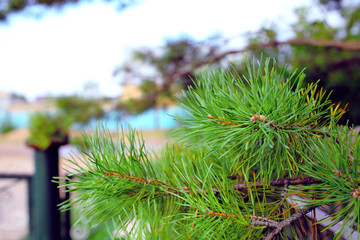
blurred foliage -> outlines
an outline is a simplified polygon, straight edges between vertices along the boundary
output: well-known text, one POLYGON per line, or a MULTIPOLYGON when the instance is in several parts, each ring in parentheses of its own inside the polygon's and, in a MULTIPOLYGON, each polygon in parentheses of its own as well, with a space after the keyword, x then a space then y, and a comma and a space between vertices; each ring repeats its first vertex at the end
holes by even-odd
POLYGON ((209 69, 224 68, 234 69, 239 72, 244 72, 244 63, 243 53, 259 58, 261 54, 265 57, 276 57, 280 66, 286 64, 293 69, 307 67, 305 72, 309 82, 314 82, 320 79, 320 86, 334 92, 331 99, 335 102, 341 101, 343 108, 348 102, 350 110, 344 119, 348 118, 352 124, 360 124, 360 93, 360 44, 360 5, 358 1, 328 0, 316 0, 311 8, 300 8, 295 10, 296 22, 290 26, 287 35, 293 38, 283 40, 284 33, 279 31, 280 27, 275 23, 263 27, 255 32, 240 36, 246 43, 245 47, 240 47, 232 42, 233 39, 226 39, 220 36, 213 36, 203 41, 196 41, 186 36, 170 40, 161 48, 143 48, 134 52, 132 59, 116 70, 114 74, 120 76, 122 84, 139 81, 154 82, 159 86, 155 89, 148 89, 143 100, 147 98, 149 107, 154 106, 157 98, 163 94, 174 96, 179 96, 180 90, 193 85, 192 78, 205 67, 209 69), (338 18, 336 26, 329 23, 330 18, 338 18), (141 72, 145 65, 154 70, 141 72), (176 91, 171 90, 176 83, 176 91))
POLYGON ((70 126, 72 122, 70 118, 62 115, 40 114, 41 113, 33 115, 31 118, 29 126, 30 134, 29 138, 27 140, 27 145, 28 145, 37 149, 44 150, 48 148, 52 144, 66 144, 68 140, 68 131, 70 126))
POLYGON ((124 110, 128 113, 136 115, 137 114, 139 114, 144 111, 148 109, 152 106, 148 100, 144 98, 136 99, 132 98, 124 102, 120 102, 116 105, 116 109, 120 110, 124 110))
MULTIPOLYGON (((0 0, 0 21, 6 21, 9 15, 15 13, 30 13, 25 11, 34 6, 39 6, 43 7, 44 13, 47 8, 60 8, 72 4, 77 4, 83 2, 89 2, 89 0, 30 0, 32 1, 26 0, 0 0)), ((104 2, 116 2, 118 11, 120 11, 129 7, 137 4, 143 0, 116 0, 118 1, 110 0, 101 0, 104 2)))
MULTIPOLYGON (((30 130, 30 136, 28 139, 27 144, 35 148, 45 150, 52 144, 64 144, 68 142, 68 133, 72 124, 77 123, 84 125, 88 123, 91 119, 103 117, 105 113, 99 101, 95 99, 85 98, 77 96, 70 96, 68 97, 61 97, 56 100, 57 112, 52 114, 36 114, 31 117, 29 126, 30 130)), ((71 140, 71 143, 83 147, 82 141, 82 137, 77 137, 71 140)))
POLYGON ((6 120, 0 124, 0 132, 3 134, 7 133, 15 129, 15 127, 11 120, 7 120, 9 119, 6 120))
POLYGON ((101 105, 101 102, 97 99, 86 98, 78 96, 68 96, 66 97, 61 97, 57 99, 56 103, 59 113, 70 118, 72 123, 79 123, 83 125, 88 123, 92 119, 98 119, 103 117, 105 113, 101 105))
POLYGON ((193 40, 186 36, 184 36, 179 39, 169 39, 166 44, 162 49, 156 49, 146 48, 140 49, 134 52, 131 60, 114 71, 114 75, 122 77, 121 83, 124 85, 131 84, 138 79, 141 82, 139 87, 142 91, 142 97, 138 99, 130 99, 126 102, 118 104, 117 108, 126 110, 133 113, 139 113, 153 107, 166 107, 175 104, 176 98, 180 96, 183 89, 187 86, 193 85, 192 79, 194 75, 191 67, 190 71, 184 71, 188 65, 209 58, 215 54, 222 42, 217 42, 215 37, 200 43, 193 40))
POLYGON ((156 91, 157 87, 157 84, 155 82, 148 80, 147 80, 143 82, 142 83, 140 86, 141 91, 144 93, 152 91, 156 91))

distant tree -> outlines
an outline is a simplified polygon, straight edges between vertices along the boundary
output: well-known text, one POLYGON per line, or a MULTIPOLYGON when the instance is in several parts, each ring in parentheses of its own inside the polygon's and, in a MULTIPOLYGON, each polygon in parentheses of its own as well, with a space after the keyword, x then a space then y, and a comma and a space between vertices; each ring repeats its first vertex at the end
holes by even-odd
POLYGON ((134 52, 133 59, 116 70, 115 74, 121 74, 123 81, 135 80, 152 81, 159 83, 159 87, 154 91, 149 91, 146 95, 149 104, 155 104, 157 96, 164 92, 168 92, 172 85, 183 86, 193 85, 191 79, 198 70, 206 66, 210 68, 224 68, 233 64, 240 69, 244 69, 243 54, 259 57, 260 53, 268 57, 276 57, 279 64, 287 64, 293 68, 298 68, 302 66, 307 66, 306 72, 309 77, 308 80, 313 82, 321 79, 320 85, 330 90, 336 90, 332 97, 333 101, 341 101, 343 108, 348 102, 350 110, 347 117, 352 123, 360 124, 360 97, 358 93, 360 89, 360 4, 356 4, 357 1, 347 2, 340 0, 319 0, 314 2, 316 9, 323 14, 322 19, 313 19, 310 13, 310 9, 303 8, 297 9, 295 13, 297 20, 293 25, 289 26, 293 37, 288 39, 281 39, 276 24, 270 27, 264 27, 254 33, 250 33, 242 37, 247 43, 245 47, 236 47, 226 44, 232 39, 226 39, 219 37, 213 37, 201 42, 197 42, 187 37, 169 41, 162 49, 141 49, 134 52), (136 64, 143 66, 151 66, 156 70, 150 74, 144 75, 136 64), (333 26, 326 21, 329 14, 339 19, 337 26, 333 26))
MULTIPOLYGON (((39 6, 44 7, 44 11, 48 8, 60 8, 66 5, 75 4, 87 1, 85 0, 30 0, 0 0, 0 22, 5 21, 10 14, 17 13, 23 13, 31 7, 35 6, 39 6)), ((118 4, 118 9, 121 10, 136 4, 143 0, 122 0, 116 1, 118 4)), ((107 2, 113 1, 115 0, 101 0, 107 2)))
MULTIPOLYGON (((193 84, 193 80, 195 70, 203 65, 197 64, 220 53, 221 49, 220 47, 223 43, 222 39, 218 37, 212 37, 203 42, 197 42, 189 37, 185 36, 178 39, 168 40, 165 46, 157 49, 145 48, 137 50, 133 53, 132 59, 114 71, 114 75, 120 76, 122 85, 139 81, 140 87, 143 92, 142 98, 136 101, 145 103, 142 108, 135 110, 138 112, 160 104, 159 99, 167 98, 172 103, 185 87, 193 84)), ((138 104, 131 104, 135 101, 132 98, 129 102, 118 106, 131 111, 131 106, 138 107, 138 104)), ((206 61, 207 65, 213 63, 218 67, 219 61, 206 61)))
POLYGON ((65 97, 61 97, 56 100, 56 103, 59 114, 66 116, 70 118, 72 123, 86 124, 92 119, 98 119, 104 116, 105 112, 98 99, 90 99, 78 96, 69 96, 65 97))

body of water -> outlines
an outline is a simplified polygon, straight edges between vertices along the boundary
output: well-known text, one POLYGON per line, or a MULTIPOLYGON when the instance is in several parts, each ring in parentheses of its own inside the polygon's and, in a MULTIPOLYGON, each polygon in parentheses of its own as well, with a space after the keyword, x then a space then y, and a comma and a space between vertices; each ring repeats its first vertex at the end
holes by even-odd
MULTIPOLYGON (((184 113, 179 107, 170 107, 172 108, 160 109, 151 109, 144 112, 138 115, 126 115, 119 112, 109 112, 100 120, 104 125, 111 130, 115 130, 121 125, 125 127, 131 126, 136 129, 152 130, 153 129, 167 129, 172 128, 177 126, 177 122, 172 117, 184 113)), ((24 112, 17 111, 15 112, 0 112, 0 127, 4 122, 9 121, 17 128, 25 128, 29 126, 30 119, 33 112, 24 111, 24 112)), ((88 129, 95 129, 97 125, 99 120, 92 120, 85 128, 88 129)), ((72 127, 78 129, 84 128, 84 127, 76 124, 72 127)))

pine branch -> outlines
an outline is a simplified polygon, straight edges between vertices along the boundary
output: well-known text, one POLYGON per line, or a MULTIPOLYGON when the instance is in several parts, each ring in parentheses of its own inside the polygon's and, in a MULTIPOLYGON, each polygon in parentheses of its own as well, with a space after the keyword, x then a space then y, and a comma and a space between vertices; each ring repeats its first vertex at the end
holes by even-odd
MULTIPOLYGON (((272 40, 268 42, 251 44, 243 48, 231 50, 220 53, 215 53, 215 51, 209 51, 206 55, 195 61, 191 57, 190 60, 175 62, 175 67, 168 70, 164 70, 162 77, 164 81, 158 89, 152 92, 149 92, 146 97, 148 100, 150 105, 155 105, 157 97, 162 93, 168 91, 172 84, 191 75, 197 69, 201 67, 219 62, 229 56, 246 52, 257 49, 264 49, 270 47, 276 47, 284 45, 305 46, 330 48, 342 51, 353 51, 355 52, 360 51, 360 41, 348 41, 332 40, 320 39, 301 38, 297 39, 291 39, 283 41, 272 40)), ((359 58, 354 58, 342 61, 333 65, 328 69, 334 69, 352 64, 355 64, 359 62, 359 58)), ((130 70, 132 74, 137 74, 136 71, 130 70)), ((149 79, 151 77, 143 76, 149 79)), ((201 48, 201 45, 196 47, 201 48)), ((156 76, 151 78, 156 79, 156 76)), ((138 77, 142 78, 140 74, 138 77)))
MULTIPOLYGON (((120 174, 104 170, 104 174, 108 176, 113 176, 119 178, 126 179, 143 184, 154 183, 159 186, 165 186, 169 187, 169 191, 174 195, 182 195, 183 193, 190 194, 194 194, 194 192, 185 186, 180 189, 170 186, 169 184, 152 179, 143 179, 143 178, 125 174, 120 174)), ((322 183, 323 181, 314 178, 310 178, 298 179, 280 179, 276 181, 271 181, 269 186, 284 186, 286 189, 290 185, 309 185, 318 183, 322 183)), ((261 183, 254 183, 248 184, 242 183, 244 184, 237 184, 233 185, 233 189, 237 191, 246 190, 251 187, 262 188, 264 185, 261 183)), ((214 195, 218 194, 221 192, 216 188, 211 188, 214 195)), ((201 189, 197 189, 197 192, 207 194, 210 193, 206 190, 201 189)), ((167 196, 170 194, 162 194, 167 196)))
POLYGON ((210 57, 201 61, 191 63, 187 66, 182 66, 183 70, 176 73, 177 77, 182 77, 186 76, 195 69, 205 65, 211 64, 219 61, 227 56, 241 53, 256 49, 263 49, 269 47, 276 47, 282 45, 301 45, 308 46, 321 47, 334 48, 339 50, 360 51, 360 41, 338 41, 317 39, 302 38, 298 39, 292 39, 284 41, 270 41, 266 43, 257 43, 249 45, 244 48, 236 50, 231 50, 218 55, 213 55, 210 57))
POLYGON ((353 51, 360 51, 360 41, 338 41, 318 39, 301 38, 299 39, 292 39, 284 41, 270 41, 266 43, 257 43, 249 45, 244 48, 236 50, 232 50, 216 55, 210 55, 209 58, 206 58, 201 61, 193 62, 187 62, 179 66, 174 70, 171 73, 167 74, 165 81, 160 88, 156 91, 149 95, 149 98, 152 102, 162 92, 167 90, 171 84, 181 78, 189 76, 194 70, 200 67, 218 62, 228 56, 237 54, 242 53, 256 49, 264 49, 268 47, 275 47, 283 45, 298 45, 318 47, 322 47, 333 48, 339 50, 346 51, 344 50, 353 51))
MULTIPOLYGON (((336 122, 344 111, 337 106, 333 106, 325 92, 317 91, 317 84, 304 87, 305 77, 303 72, 288 74, 285 68, 276 69, 276 65, 267 60, 254 69, 247 61, 249 75, 242 78, 227 72, 200 75, 200 79, 190 88, 181 101, 188 115, 178 119, 184 124, 178 136, 184 145, 167 148, 158 156, 151 158, 145 148, 143 139, 130 130, 128 141, 121 135, 118 142, 114 142, 111 134, 99 131, 87 141, 90 151, 85 153, 84 167, 74 162, 84 176, 67 184, 74 192, 79 193, 73 202, 69 201, 63 205, 67 209, 76 202, 83 203, 82 211, 94 223, 108 222, 116 218, 113 224, 116 229, 134 216, 152 227, 154 236, 170 235, 177 239, 184 235, 204 239, 238 239, 246 236, 260 239, 265 230, 268 235, 265 239, 282 236, 286 239, 288 232, 282 231, 299 223, 317 207, 342 203, 345 207, 323 218, 316 212, 317 218, 323 223, 328 219, 330 228, 340 220, 344 223, 338 228, 337 239, 352 225, 359 222, 360 192, 358 175, 360 146, 358 134, 355 140, 349 135, 347 126, 336 128, 336 122), (302 206, 292 200, 302 195, 302 206), (354 159, 347 157, 350 151, 354 159), (324 125, 330 132, 325 134, 324 125), (186 143, 194 147, 187 149, 186 143)), ((182 69, 172 70, 180 75, 182 69)), ((168 75, 169 82, 175 76, 168 75)))

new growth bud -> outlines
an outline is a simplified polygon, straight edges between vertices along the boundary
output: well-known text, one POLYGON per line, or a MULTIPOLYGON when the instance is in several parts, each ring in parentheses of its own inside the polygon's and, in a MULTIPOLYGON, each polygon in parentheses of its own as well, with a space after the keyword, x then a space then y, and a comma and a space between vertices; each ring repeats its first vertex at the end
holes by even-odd
POLYGON ((254 114, 256 115, 252 115, 251 119, 250 117, 250 121, 256 122, 255 121, 257 120, 261 122, 265 120, 266 116, 262 115, 254 114))

